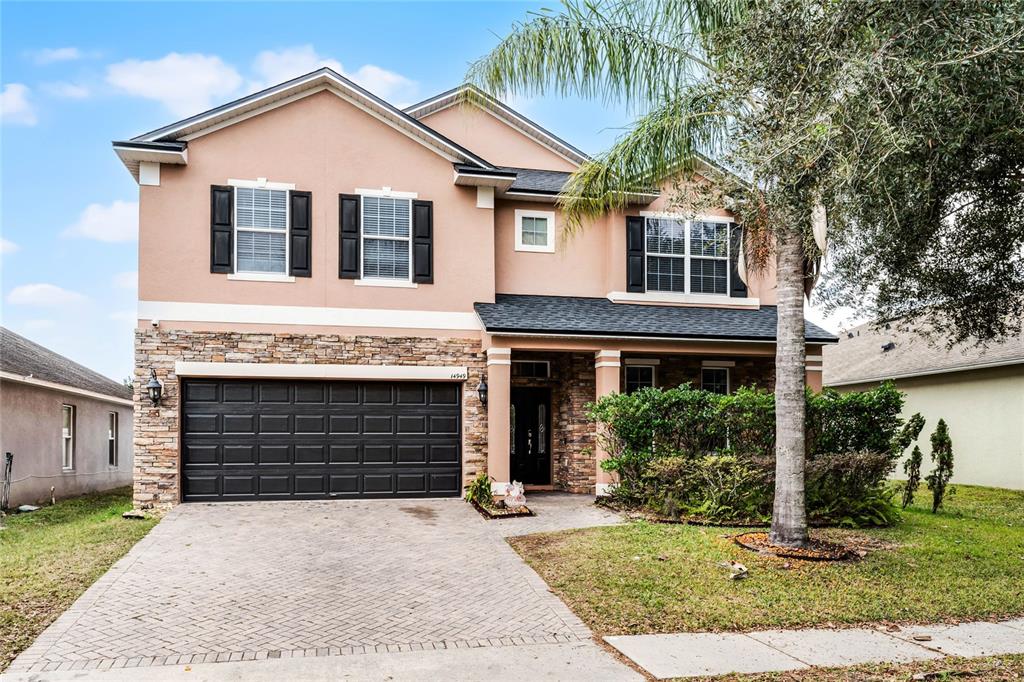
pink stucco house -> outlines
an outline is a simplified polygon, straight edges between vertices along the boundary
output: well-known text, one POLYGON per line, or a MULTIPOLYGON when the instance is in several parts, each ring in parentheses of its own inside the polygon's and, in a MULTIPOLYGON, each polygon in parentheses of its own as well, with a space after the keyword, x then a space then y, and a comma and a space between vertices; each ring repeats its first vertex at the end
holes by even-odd
MULTIPOLYGON (((325 68, 113 146, 140 186, 139 318, 136 334, 135 499, 140 507, 194 501, 315 498, 457 496, 478 473, 487 471, 498 486, 515 478, 534 488, 599 493, 608 483, 584 405, 609 392, 688 382, 724 392, 745 384, 772 386, 776 310, 772 272, 747 276, 736 266, 741 229, 724 210, 697 217, 672 215, 659 193, 636 195, 629 210, 594 221, 579 235, 565 239, 555 199, 564 182, 586 155, 498 101, 480 96, 467 103, 460 87, 401 110, 325 68), (145 387, 153 373, 163 389, 155 406, 145 387)), ((808 380, 820 387, 820 347, 835 337, 808 323, 808 380)))

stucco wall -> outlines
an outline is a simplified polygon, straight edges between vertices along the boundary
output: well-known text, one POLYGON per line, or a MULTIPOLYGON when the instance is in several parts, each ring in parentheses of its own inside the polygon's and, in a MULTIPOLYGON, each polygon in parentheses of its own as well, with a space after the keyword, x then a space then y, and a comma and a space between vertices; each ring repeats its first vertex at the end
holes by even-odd
POLYGON ((10 506, 49 500, 51 485, 55 488, 56 497, 61 498, 130 484, 132 479, 133 450, 132 439, 132 407, 49 389, 3 380, 0 384, 0 452, 14 454, 10 506), (62 471, 62 404, 74 405, 76 410, 74 470, 62 471), (118 466, 108 466, 108 414, 111 410, 119 413, 118 466))
POLYGON ((161 185, 140 187, 139 298, 144 301, 162 301, 458 311, 471 311, 473 302, 494 300, 493 210, 476 208, 476 188, 454 186, 451 162, 329 92, 321 92, 190 141, 188 166, 161 165, 161 185), (229 179, 256 179, 262 177, 312 192, 312 277, 284 283, 229 280, 226 274, 210 274, 210 185, 225 185, 229 179), (398 192, 412 192, 434 204, 434 283, 412 288, 364 287, 338 277, 339 193, 388 187, 398 192))
MULTIPOLYGON (((939 418, 945 419, 949 428, 954 454, 954 482, 1024 490, 1024 365, 987 369, 899 380, 895 385, 907 395, 903 417, 919 412, 928 420, 918 443, 924 455, 923 475, 933 468, 930 458, 931 448, 929 438, 939 418)), ((872 383, 836 388, 841 391, 871 389, 872 383)), ((894 475, 902 476, 901 467, 894 475)))

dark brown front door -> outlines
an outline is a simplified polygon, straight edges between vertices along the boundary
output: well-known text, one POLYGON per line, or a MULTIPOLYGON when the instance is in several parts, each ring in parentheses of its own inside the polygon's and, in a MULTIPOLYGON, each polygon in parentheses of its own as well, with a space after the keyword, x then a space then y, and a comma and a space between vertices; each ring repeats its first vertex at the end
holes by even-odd
POLYGON ((510 459, 512 479, 526 484, 539 485, 548 485, 551 481, 550 428, 550 389, 540 388, 512 387, 511 392, 511 406, 512 450, 510 459))

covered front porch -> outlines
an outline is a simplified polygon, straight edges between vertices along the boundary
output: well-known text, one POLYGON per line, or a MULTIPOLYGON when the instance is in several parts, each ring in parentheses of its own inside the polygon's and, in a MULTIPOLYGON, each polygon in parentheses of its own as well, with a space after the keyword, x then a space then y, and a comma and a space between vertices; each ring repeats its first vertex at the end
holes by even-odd
POLYGON ((595 425, 588 420, 586 406, 601 396, 616 392, 630 392, 649 386, 667 388, 686 384, 727 394, 741 386, 774 387, 774 344, 734 344, 687 342, 621 342, 614 344, 586 339, 546 339, 530 337, 496 337, 487 349, 488 419, 488 470, 498 491, 511 480, 523 482, 529 490, 563 490, 576 493, 601 494, 612 481, 598 464, 606 456, 597 443, 595 425))

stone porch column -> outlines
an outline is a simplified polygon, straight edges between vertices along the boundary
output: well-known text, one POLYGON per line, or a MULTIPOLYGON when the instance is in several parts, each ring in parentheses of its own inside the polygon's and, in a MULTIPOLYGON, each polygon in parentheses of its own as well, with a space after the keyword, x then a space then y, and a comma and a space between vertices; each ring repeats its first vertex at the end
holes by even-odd
MULTIPOLYGON (((596 398, 615 392, 620 392, 621 352, 617 350, 600 350, 595 353, 595 372, 596 398)), ((601 468, 601 462, 608 458, 608 453, 595 443, 596 483, 596 495, 606 495, 608 488, 613 481, 612 476, 601 468)))
POLYGON ((510 482, 510 414, 511 354, 511 348, 487 348, 487 368, 488 402, 487 408, 488 424, 487 470, 492 480, 492 489, 504 493, 504 486, 510 482))

